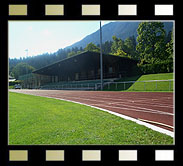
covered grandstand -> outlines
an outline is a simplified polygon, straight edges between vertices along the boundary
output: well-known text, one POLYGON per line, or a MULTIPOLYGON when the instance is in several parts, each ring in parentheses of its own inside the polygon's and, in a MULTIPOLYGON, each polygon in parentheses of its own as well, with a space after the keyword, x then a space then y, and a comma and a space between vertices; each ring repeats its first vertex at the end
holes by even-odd
MULTIPOLYGON (((28 88, 35 89, 33 88, 44 89, 97 89, 100 84, 100 53, 88 51, 86 51, 79 54, 73 56, 69 58, 64 59, 52 64, 45 67, 39 69, 30 74, 18 77, 22 81, 22 88, 28 88)), ((128 76, 133 76, 136 69, 137 60, 129 59, 130 58, 116 56, 107 54, 103 54, 103 72, 104 84, 106 80, 107 81, 117 79, 128 76)))

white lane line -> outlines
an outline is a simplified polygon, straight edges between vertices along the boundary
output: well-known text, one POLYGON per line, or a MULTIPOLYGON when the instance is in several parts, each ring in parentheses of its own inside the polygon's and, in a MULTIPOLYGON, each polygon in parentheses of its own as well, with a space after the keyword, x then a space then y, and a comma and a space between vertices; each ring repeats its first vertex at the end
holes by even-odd
MULTIPOLYGON (((135 106, 131 106, 123 104, 122 103, 123 106, 135 108, 139 108, 138 112, 139 111, 149 113, 161 114, 168 115, 172 115, 172 116, 175 114, 171 113, 165 112, 157 110, 151 109, 140 107, 135 106), (150 111, 145 111, 148 110, 150 111)), ((92 99, 88 99, 84 98, 86 99, 79 97, 67 97, 61 96, 63 97, 70 100, 70 98, 77 99, 79 99, 89 101, 93 101, 107 104, 106 101, 100 101, 92 99)), ((128 108, 126 108, 122 107, 124 108, 118 107, 113 107, 114 108, 126 109, 128 108)), ((128 110, 138 110, 136 109, 130 109, 132 108, 128 109, 128 110)), ((105 107, 110 107, 113 108, 111 107, 113 106, 106 106, 105 104, 105 107)), ((102 104, 94 104, 97 105, 104 105, 102 104)), ((92 105, 94 105, 93 103, 92 105)))
MULTIPOLYGON (((158 99, 149 99, 145 98, 147 99, 144 98, 143 100, 135 100, 123 98, 119 98, 117 99, 113 97, 113 98, 104 97, 101 95, 100 94, 101 97, 99 97, 99 95, 95 96, 90 96, 90 98, 94 98, 95 100, 97 98, 102 99, 100 98, 104 99, 109 99, 115 101, 115 100, 120 101, 131 102, 135 102, 135 103, 139 102, 143 102, 144 104, 144 101, 147 105, 148 104, 155 105, 151 102, 157 100, 160 100, 158 99), (150 101, 149 102, 145 102, 146 101, 150 101)), ((160 103, 162 104, 156 103, 157 105, 161 105, 161 107, 172 107, 172 105, 171 105, 165 104, 167 105, 160 103)), ((86 98, 89 96, 86 96, 82 95, 82 97, 80 94, 80 98, 86 98)), ((72 97, 76 97, 78 96, 73 96, 72 94, 72 97)), ((67 95, 64 96, 69 97, 67 95)))
MULTIPOLYGON (((174 138, 174 132, 172 132, 168 130, 155 126, 145 122, 143 122, 134 118, 124 115, 114 112, 111 111, 106 109, 90 105, 79 102, 74 101, 61 98, 52 97, 48 96, 43 96, 39 94, 40 95, 36 94, 31 94, 31 95, 43 97, 52 98, 60 100, 67 101, 79 104, 88 106, 94 108, 104 111, 117 116, 127 120, 130 120, 136 123, 147 127, 155 131, 168 135, 174 138)), ((23 92, 18 92, 21 93, 23 92)))
MULTIPOLYGON (((128 98, 124 96, 125 97, 119 97, 118 95, 118 98, 113 98, 116 96, 106 95, 110 97, 106 97, 105 95, 95 95, 97 96, 92 97, 94 96, 90 96, 90 98, 95 98, 93 99, 99 98, 100 100, 102 96, 103 99, 106 99, 121 101, 121 99, 126 102, 126 101, 129 102, 135 102, 135 103, 139 102, 143 102, 143 104, 145 103, 151 105, 149 104, 153 105, 155 104, 152 104, 152 101, 158 101, 164 98, 172 99, 170 98, 172 97, 164 96, 157 98, 159 99, 155 98, 142 98, 142 97, 140 98, 138 97, 138 100, 134 100, 130 99, 130 97, 128 97, 128 98), (150 102, 145 102, 145 101, 149 101, 150 102)), ((165 104, 167 105, 160 103, 156 103, 156 105, 161 105, 161 107, 169 107, 173 108, 172 105, 165 104)), ((86 98, 89 96, 84 95, 80 95, 80 98, 86 98)), ((51 91, 58 92, 57 94, 60 95, 59 91, 60 92, 61 91, 55 90, 53 90, 51 91)), ((47 90, 41 90, 42 93, 42 91, 47 92, 51 92, 47 90)), ((65 94, 65 97, 68 97, 68 94, 65 94)), ((137 96, 132 95, 131 97, 137 97, 137 96)), ((74 96, 72 93, 72 97, 76 97, 78 96, 74 96)), ((52 94, 50 95, 56 95, 54 94, 56 93, 52 94)), ((121 94, 119 95, 123 95, 125 94, 121 94)), ((36 89, 35 91, 37 91, 36 89)))
MULTIPOLYGON (((107 97, 103 95, 98 95, 94 96, 90 96, 92 98, 97 98, 102 99, 100 98, 106 99, 117 100, 121 101, 122 100, 127 100, 125 99, 129 100, 125 97, 126 98, 122 97, 122 98, 118 96, 107 97), (115 98, 116 97, 118 98, 115 98)), ((86 98, 87 96, 88 98, 88 95, 80 95, 80 97, 86 98)), ((148 100, 150 99, 144 98, 139 98, 138 99, 144 100, 148 100)), ((130 101, 132 100, 130 99, 129 99, 130 101)), ((76 97, 75 95, 74 97, 76 97)), ((151 98, 150 100, 152 100, 151 98)), ((72 94, 72 96, 73 96, 73 95, 72 94)), ((133 96, 132 95, 132 97, 133 97, 133 96)), ((130 97, 129 96, 129 98, 130 98, 130 97)))
POLYGON ((124 108, 115 106, 109 106, 101 104, 91 104, 91 105, 104 107, 115 108, 115 109, 128 110, 138 112, 142 112, 154 114, 159 114, 173 116, 174 114, 164 112, 150 111, 142 110, 138 109, 128 108, 122 107, 124 108))
MULTIPOLYGON (((123 108, 115 106, 116 107, 112 106, 108 106, 101 104, 93 104, 91 105, 96 105, 106 107, 108 107, 122 109, 126 109, 134 111, 143 112, 149 113, 160 114, 169 115, 173 116, 175 114, 170 113, 157 110, 149 109, 141 107, 133 106, 126 105, 122 104, 124 106, 129 107, 135 108, 139 108, 139 110, 135 109, 131 109, 131 108, 130 109, 126 108, 123 107, 123 108), (150 110, 148 111, 145 110, 150 110)), ((103 103, 107 104, 106 103, 106 101, 100 101, 92 99, 88 99, 84 98, 86 99, 79 97, 75 97, 61 96, 67 99, 73 98, 74 99, 79 99, 89 101, 93 101, 103 103)), ((52 97, 54 97, 53 95, 52 97)))
MULTIPOLYGON (((54 98, 57 99, 67 101, 75 103, 84 105, 94 108, 104 111, 117 116, 127 120, 130 120, 136 123, 147 127, 155 131, 157 131, 164 134, 168 135, 172 137, 174 137, 174 132, 172 132, 168 130, 155 126, 145 122, 143 122, 134 118, 124 115, 114 112, 111 111, 103 108, 98 107, 91 105, 86 104, 79 102, 74 101, 60 98, 54 98)), ((48 98, 52 98, 54 97, 49 97, 48 95, 48 98)))
MULTIPOLYGON (((174 114, 167 112, 161 111, 154 109, 147 108, 134 106, 123 104, 117 104, 119 105, 128 107, 142 109, 143 110, 147 110, 155 112, 162 114, 174 115, 174 114)), ((109 103, 108 102, 108 104, 109 104, 109 103)))
MULTIPOLYGON (((122 94, 119 95, 121 96, 116 95, 118 96, 110 95, 112 96, 108 95, 107 94, 108 98, 113 99, 116 97, 118 98, 116 100, 120 99, 118 100, 123 99, 123 100, 126 99, 131 99, 133 97, 137 98, 138 96, 138 100, 136 101, 140 100, 138 101, 151 100, 149 101, 153 100, 156 100, 165 99, 163 98, 167 99, 171 99, 171 97, 167 96, 163 96, 156 98, 152 97, 154 98, 149 98, 145 97, 147 98, 139 97, 140 93, 139 95, 132 95, 129 97, 130 96, 125 96, 121 97, 122 94)), ((95 95, 98 97, 107 98, 105 95, 95 95)), ((83 96, 85 97, 84 94, 83 96)))
MULTIPOLYGON (((170 115, 174 115, 174 114, 161 111, 153 109, 146 108, 142 107, 132 106, 123 104, 119 104, 127 107, 138 108, 144 110, 146 110, 153 111, 153 112, 159 114, 157 113, 161 114, 170 115)), ((85 100, 89 101, 93 101, 103 103, 105 103, 106 105, 106 101, 100 101, 102 100, 98 101, 100 100, 90 99, 79 97, 75 97, 71 96, 73 97, 69 97, 66 95, 62 95, 62 97, 71 98, 85 100)), ((50 96, 54 97, 56 95, 54 94, 50 94, 50 96)), ((125 102, 121 102, 119 103, 123 103, 125 102)), ((117 107, 115 108, 119 108, 121 107, 117 107)), ((150 113, 152 113, 152 112, 148 112, 150 113)), ((107 103, 107 105, 108 104, 110 103, 107 103)), ((98 103, 97 105, 99 105, 98 103)), ((149 111, 145 111, 147 112, 149 111)))
POLYGON ((135 99, 135 101, 127 102, 128 101, 124 102, 112 102, 107 104, 113 104, 124 103, 128 104, 127 103, 131 104, 132 103, 136 105, 140 105, 147 106, 145 105, 150 106, 160 107, 173 108, 173 106, 171 106, 165 105, 153 103, 152 102, 147 104, 146 102, 144 105, 144 101, 142 105, 142 103, 137 103, 135 99))
POLYGON ((173 129, 174 129, 174 127, 170 125, 165 124, 160 122, 148 120, 143 119, 139 118, 138 119, 138 120, 151 123, 163 126, 173 129))
MULTIPOLYGON (((136 103, 137 104, 136 102, 138 102, 138 100, 133 101, 135 100, 126 100, 124 99, 123 101, 128 102, 136 103)), ((99 98, 100 100, 100 101, 98 100, 94 100, 100 102, 107 102, 105 101, 101 101, 101 100, 102 99, 96 96, 97 97, 91 97, 91 96, 88 98, 94 98, 94 99, 99 98)), ((79 98, 85 100, 87 100, 85 99, 89 96, 85 96, 85 98, 82 96, 79 97, 75 96, 71 96, 74 97, 79 98)), ((112 98, 114 99, 110 98, 101 98, 103 99, 117 100, 119 100, 119 99, 116 99, 112 98)), ((155 106, 154 105, 151 101, 150 103, 145 102, 147 103, 146 104, 151 105, 155 106)), ((168 105, 164 105, 166 106, 162 105, 159 107, 170 107, 168 105)), ((68 97, 66 94, 64 97, 68 97)), ((86 99, 89 100, 93 100, 93 99, 86 99)), ((121 102, 120 101, 119 103, 123 102, 121 101, 121 98, 120 100, 121 102)), ((170 106, 171 108, 173 107, 171 106, 170 106)), ((117 103, 119 102, 117 102, 115 102, 117 103)), ((143 102, 144 104, 144 101, 143 102)))
MULTIPOLYGON (((174 114, 168 113, 161 111, 158 110, 145 108, 141 107, 133 106, 123 104, 119 104, 121 105, 134 108, 134 107, 137 108, 145 110, 144 109, 146 110, 155 111, 158 113, 159 112, 161 114, 168 114, 172 115, 174 114)), ((64 97, 64 95, 61 97, 72 98, 84 100, 93 101, 102 103, 106 103, 106 101, 101 101, 93 99, 89 99, 80 97, 68 97, 66 94, 64 97)), ((55 95, 56 94, 51 94, 51 96, 54 95, 53 98, 55 95)), ((120 103, 125 103, 121 101, 120 103)))

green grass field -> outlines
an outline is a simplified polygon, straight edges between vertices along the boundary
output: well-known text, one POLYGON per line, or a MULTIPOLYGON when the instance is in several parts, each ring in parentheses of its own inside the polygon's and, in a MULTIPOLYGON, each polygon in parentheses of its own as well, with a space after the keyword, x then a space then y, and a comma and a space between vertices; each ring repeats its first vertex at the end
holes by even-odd
MULTIPOLYGON (((122 83, 117 85, 117 87, 115 83, 114 83, 108 86, 107 84, 104 89, 104 90, 117 91, 154 91, 154 92, 158 91, 169 92, 173 92, 174 82, 172 81, 163 81, 159 82, 153 81, 155 82, 149 82, 143 83, 145 82, 126 83, 122 83)), ((149 74, 140 76, 128 77, 119 80, 116 82, 134 81, 141 81, 158 80, 168 80, 173 79, 173 73, 162 73, 158 74, 149 74)))
POLYGON ((150 145, 155 144, 173 144, 173 138, 132 122, 99 110, 86 106, 69 102, 53 99, 42 97, 35 96, 9 92, 9 145, 59 145, 85 145, 89 144, 108 145, 106 144, 115 145, 119 144, 124 145, 130 144, 133 145, 146 144, 150 145))

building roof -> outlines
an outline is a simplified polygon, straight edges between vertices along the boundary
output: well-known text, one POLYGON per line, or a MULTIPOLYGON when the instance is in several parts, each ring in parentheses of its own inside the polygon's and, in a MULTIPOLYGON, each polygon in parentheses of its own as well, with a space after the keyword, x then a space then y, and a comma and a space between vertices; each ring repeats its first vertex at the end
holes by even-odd
MULTIPOLYGON (((78 72, 82 72, 82 71, 87 69, 87 70, 100 68, 100 53, 97 52, 85 51, 81 53, 68 58, 66 58, 57 62, 34 71, 33 73, 37 74, 48 75, 60 75, 68 73, 78 72)), ((122 60, 124 61, 128 61, 136 63, 138 62, 135 60, 124 57, 121 57, 108 54, 103 54, 103 62, 104 66, 106 65, 110 66, 110 64, 112 64, 122 60)))

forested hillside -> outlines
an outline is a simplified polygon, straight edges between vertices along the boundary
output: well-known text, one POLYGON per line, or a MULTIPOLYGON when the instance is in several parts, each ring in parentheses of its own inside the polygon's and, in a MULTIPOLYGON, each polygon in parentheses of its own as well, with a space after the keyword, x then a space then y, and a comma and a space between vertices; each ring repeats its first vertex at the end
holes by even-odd
MULTIPOLYGON (((154 63, 157 64, 163 64, 167 65, 167 63, 172 66, 173 52, 173 38, 172 33, 173 23, 169 22, 163 23, 159 22, 142 22, 111 22, 111 23, 104 25, 102 29, 103 35, 103 42, 102 49, 104 53, 108 54, 112 54, 118 56, 122 56, 130 58, 139 60, 139 66, 144 73, 148 73, 147 70, 152 73, 151 69, 156 70, 152 67, 147 66, 154 63)), ((31 57, 25 57, 18 59, 9 59, 9 74, 17 78, 18 80, 18 76, 26 74, 55 62, 72 56, 85 50, 100 52, 99 39, 99 30, 94 33, 89 35, 82 40, 78 42, 71 46, 64 49, 60 49, 56 52, 51 54, 45 53, 44 54, 31 57)))
MULTIPOLYGON (((110 22, 112 23, 105 24, 102 28, 102 40, 105 44, 106 41, 112 41, 112 37, 115 36, 123 40, 124 40, 129 37, 134 36, 136 39, 137 35, 137 29, 140 23, 141 22, 110 22)), ((96 45, 100 43, 99 38, 99 30, 95 32, 91 34, 90 34, 80 41, 66 48, 78 47, 86 47, 87 44, 91 42, 95 44, 96 45)), ((173 26, 172 22, 163 22, 164 26, 164 28, 167 34, 168 34, 168 32, 172 30, 173 26)))

